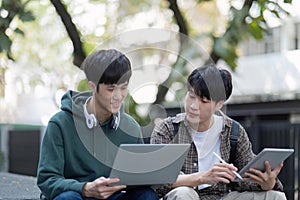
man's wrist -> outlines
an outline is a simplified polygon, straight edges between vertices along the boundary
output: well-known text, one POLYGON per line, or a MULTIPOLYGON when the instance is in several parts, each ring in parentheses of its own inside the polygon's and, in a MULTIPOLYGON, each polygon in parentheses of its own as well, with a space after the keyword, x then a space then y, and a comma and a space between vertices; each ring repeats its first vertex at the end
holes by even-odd
POLYGON ((260 185, 259 185, 262 190, 265 191, 271 190, 275 188, 276 184, 276 181, 273 187, 264 187, 260 185))
POLYGON ((82 192, 82 196, 86 197, 90 197, 89 194, 89 184, 91 183, 88 182, 84 184, 83 187, 82 192))

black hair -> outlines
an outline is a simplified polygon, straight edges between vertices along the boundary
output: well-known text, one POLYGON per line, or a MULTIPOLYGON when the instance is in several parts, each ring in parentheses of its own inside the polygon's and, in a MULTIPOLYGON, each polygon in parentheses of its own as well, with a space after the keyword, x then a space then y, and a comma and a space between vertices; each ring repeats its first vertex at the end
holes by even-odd
POLYGON ((119 84, 123 83, 128 82, 132 74, 131 65, 130 61, 124 54, 117 50, 113 49, 107 50, 101 50, 93 53, 88 56, 84 61, 81 66, 85 73, 88 80, 93 82, 98 85, 102 83, 107 84, 119 84))
POLYGON ((193 91, 196 95, 202 98, 206 98, 209 100, 213 100, 217 102, 221 101, 222 100, 227 100, 230 96, 232 92, 232 77, 230 73, 230 72, 225 69, 218 69, 213 65, 205 65, 202 67, 200 67, 192 71, 193 72, 189 75, 188 80, 187 86, 189 91, 193 91))

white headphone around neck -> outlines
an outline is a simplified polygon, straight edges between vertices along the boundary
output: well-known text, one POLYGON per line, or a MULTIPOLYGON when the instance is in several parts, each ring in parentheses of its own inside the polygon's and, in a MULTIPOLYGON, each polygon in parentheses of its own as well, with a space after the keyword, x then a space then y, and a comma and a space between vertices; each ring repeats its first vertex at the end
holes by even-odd
POLYGON ((95 116, 94 114, 89 114, 87 111, 87 102, 91 99, 92 95, 91 97, 87 98, 87 100, 86 100, 84 105, 83 106, 84 113, 86 121, 86 124, 89 129, 91 129, 97 126, 98 122, 98 121, 95 116))
POLYGON ((115 130, 119 127, 120 119, 120 112, 116 113, 118 114, 113 114, 111 121, 110 129, 111 128, 115 130))
MULTIPOLYGON (((91 98, 93 96, 90 96, 85 102, 83 106, 84 113, 86 121, 86 124, 89 129, 91 129, 97 126, 98 122, 99 123, 95 115, 93 114, 89 114, 87 111, 87 103, 91 98)), ((118 114, 113 114, 113 115, 110 122, 109 121, 109 126, 110 128, 115 130, 119 127, 120 119, 120 112, 116 113, 118 114)))

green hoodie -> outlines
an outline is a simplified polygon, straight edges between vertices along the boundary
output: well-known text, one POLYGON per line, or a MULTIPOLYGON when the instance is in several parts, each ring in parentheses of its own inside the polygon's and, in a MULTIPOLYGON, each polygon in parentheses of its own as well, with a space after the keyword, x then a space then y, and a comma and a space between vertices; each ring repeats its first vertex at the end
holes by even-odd
POLYGON ((86 100, 93 93, 89 92, 80 93, 73 91, 68 91, 62 98, 62 102, 61 111, 55 114, 49 121, 43 140, 40 155, 37 176, 37 183, 44 196, 48 199, 52 199, 59 194, 65 191, 72 190, 81 193, 85 183, 93 181, 101 176, 105 177, 109 176, 116 152, 120 144, 125 143, 142 143, 141 130, 137 122, 127 114, 121 111, 119 127, 115 130, 109 127, 109 120, 91 129, 87 127, 83 110, 83 106, 86 100))

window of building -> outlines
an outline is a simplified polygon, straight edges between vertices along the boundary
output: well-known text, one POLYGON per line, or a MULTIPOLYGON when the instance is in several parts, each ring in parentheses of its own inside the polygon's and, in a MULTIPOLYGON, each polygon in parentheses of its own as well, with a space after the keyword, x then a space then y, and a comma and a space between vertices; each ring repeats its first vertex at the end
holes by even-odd
POLYGON ((280 44, 281 42, 280 37, 281 31, 281 27, 278 27, 270 29, 264 40, 265 42, 265 53, 269 53, 278 52, 280 51, 280 44))
POLYGON ((281 27, 274 27, 276 28, 269 29, 265 35, 262 40, 256 40, 253 38, 252 37, 241 45, 241 50, 242 48, 243 55, 247 55, 264 54, 276 52, 279 52, 280 50, 281 39, 280 38, 281 31, 281 27))

